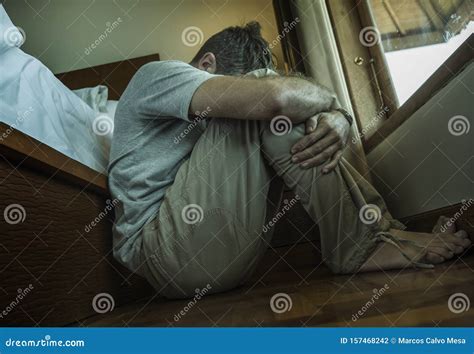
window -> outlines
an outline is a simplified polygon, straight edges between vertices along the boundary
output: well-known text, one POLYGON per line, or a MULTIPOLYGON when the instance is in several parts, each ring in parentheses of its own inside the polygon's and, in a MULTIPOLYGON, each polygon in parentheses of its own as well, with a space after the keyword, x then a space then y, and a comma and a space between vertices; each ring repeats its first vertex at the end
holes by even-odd
POLYGON ((369 4, 377 33, 381 41, 387 65, 400 106, 419 88, 474 31, 474 22, 471 18, 471 0, 429 0, 407 1, 381 0, 370 0, 369 4))
POLYGON ((419 108, 472 58, 473 24, 472 0, 326 0, 327 7, 341 60, 348 89, 364 148, 367 153, 412 115, 419 108))

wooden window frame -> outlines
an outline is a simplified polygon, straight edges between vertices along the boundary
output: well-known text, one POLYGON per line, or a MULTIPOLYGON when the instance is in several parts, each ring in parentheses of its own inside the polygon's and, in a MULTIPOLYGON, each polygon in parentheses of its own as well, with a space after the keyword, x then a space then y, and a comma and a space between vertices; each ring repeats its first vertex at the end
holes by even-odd
POLYGON ((465 66, 473 59, 474 35, 472 35, 453 53, 403 105, 399 106, 381 42, 380 40, 373 46, 362 46, 359 36, 364 28, 375 26, 375 22, 369 5, 369 0, 326 0, 347 84, 365 152, 368 153, 393 132, 465 66))
MULTIPOLYGON (((347 84, 352 106, 361 136, 363 145, 368 137, 381 127, 384 122, 397 108, 397 102, 390 99, 390 95, 383 100, 382 98, 381 81, 374 78, 374 71, 386 70, 387 67, 375 60, 371 63, 375 49, 371 52, 370 48, 362 45, 359 39, 360 32, 365 26, 360 17, 358 7, 361 0, 326 0, 327 6, 343 69, 347 84), (388 112, 384 108, 388 106, 388 112)), ((390 78, 390 74, 387 72, 382 76, 390 78)))

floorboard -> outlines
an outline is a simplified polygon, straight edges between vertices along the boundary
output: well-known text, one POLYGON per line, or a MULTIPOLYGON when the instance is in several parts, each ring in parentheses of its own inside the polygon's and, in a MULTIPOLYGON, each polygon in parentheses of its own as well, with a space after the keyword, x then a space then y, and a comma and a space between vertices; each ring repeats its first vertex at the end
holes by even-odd
POLYGON ((461 293, 470 301, 474 301, 474 255, 472 251, 468 254, 430 270, 419 270, 407 269, 400 271, 376 272, 345 276, 332 275, 318 258, 318 245, 313 242, 270 250, 258 274, 245 286, 226 293, 205 296, 179 318, 174 317, 188 305, 188 300, 166 301, 157 298, 148 299, 115 309, 110 313, 94 316, 72 325, 79 326, 175 326, 331 326, 474 326, 474 308, 456 314, 449 309, 448 300, 452 294, 461 293), (291 301, 291 309, 280 313, 273 312, 270 304, 271 298, 278 293, 285 293, 291 301), (380 295, 376 300, 375 295, 376 290, 380 295))

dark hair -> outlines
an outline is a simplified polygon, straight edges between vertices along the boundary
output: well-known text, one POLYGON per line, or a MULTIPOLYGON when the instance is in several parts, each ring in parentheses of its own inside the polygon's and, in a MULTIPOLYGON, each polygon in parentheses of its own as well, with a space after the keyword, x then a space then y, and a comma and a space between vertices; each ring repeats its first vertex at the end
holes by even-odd
POLYGON ((210 52, 214 54, 216 58, 216 74, 238 75, 244 74, 257 69, 266 68, 273 69, 272 56, 268 43, 261 35, 261 26, 257 21, 248 22, 244 27, 239 26, 229 27, 211 36, 202 46, 192 61, 194 64, 198 62, 204 54, 210 52))

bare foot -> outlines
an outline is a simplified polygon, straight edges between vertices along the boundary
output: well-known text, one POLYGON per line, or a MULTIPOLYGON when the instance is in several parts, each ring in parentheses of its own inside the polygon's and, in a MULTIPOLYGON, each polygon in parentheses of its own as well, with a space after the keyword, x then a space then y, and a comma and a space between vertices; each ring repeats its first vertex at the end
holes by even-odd
POLYGON ((421 263, 438 264, 450 259, 459 254, 463 253, 472 244, 465 231, 458 231, 454 233, 418 233, 391 229, 389 232, 403 240, 410 240, 422 247, 419 249, 407 247, 409 255, 414 257, 413 259, 421 263))
POLYGON ((454 233, 456 232, 456 228, 455 224, 451 222, 449 217, 444 216, 440 216, 437 222, 433 228, 432 233, 454 233))
POLYGON ((368 259, 361 267, 358 271, 368 271, 379 270, 398 269, 410 266, 414 262, 432 265, 438 264, 446 261, 462 253, 471 246, 471 241, 465 231, 457 231, 450 229, 451 232, 425 233, 421 233, 390 229, 389 233, 397 239, 410 241, 400 243, 404 252, 407 257, 405 257, 399 249, 390 243, 382 242, 368 259))

